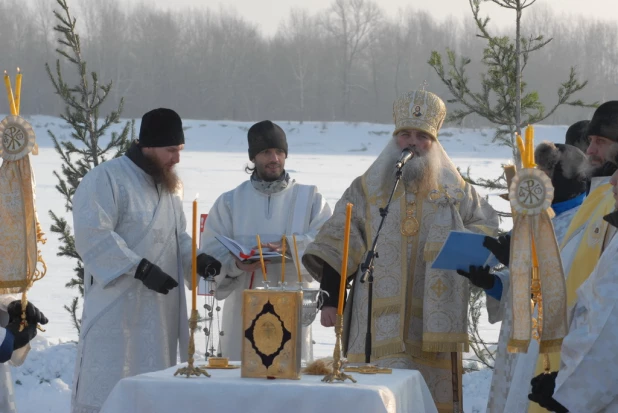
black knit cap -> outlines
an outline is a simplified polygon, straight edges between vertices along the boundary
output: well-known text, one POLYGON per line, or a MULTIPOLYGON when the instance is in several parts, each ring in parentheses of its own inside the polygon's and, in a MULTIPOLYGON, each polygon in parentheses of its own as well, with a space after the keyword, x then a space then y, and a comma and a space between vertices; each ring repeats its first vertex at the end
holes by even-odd
POLYGON ((596 110, 588 126, 587 132, 587 136, 600 136, 618 143, 618 101, 608 101, 599 106, 596 110))
POLYGON ((580 150, 574 146, 562 144, 555 144, 551 142, 543 142, 535 148, 535 161, 539 167, 549 173, 554 190, 554 198, 552 203, 559 203, 573 198, 585 192, 587 183, 586 168, 586 155, 580 150))
POLYGON ((257 154, 264 150, 272 148, 283 150, 287 158, 288 153, 288 146, 285 132, 279 126, 268 120, 264 120, 255 124, 249 129, 247 137, 248 141, 248 149, 249 159, 253 160, 257 154))
POLYGON ((180 116, 174 110, 163 108, 159 108, 148 112, 143 115, 139 134, 139 147, 158 147, 177 146, 185 143, 184 133, 180 116))
POLYGON ((565 144, 574 146, 585 152, 589 146, 588 135, 587 131, 590 121, 586 120, 581 120, 571 125, 568 129, 565 136, 565 144))

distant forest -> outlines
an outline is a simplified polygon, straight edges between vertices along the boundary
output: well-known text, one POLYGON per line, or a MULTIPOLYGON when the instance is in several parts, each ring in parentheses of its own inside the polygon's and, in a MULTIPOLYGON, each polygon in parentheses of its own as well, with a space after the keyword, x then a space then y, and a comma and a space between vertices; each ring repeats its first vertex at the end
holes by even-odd
MULTIPOLYGON (((395 19, 387 17, 377 2, 366 0, 334 0, 329 8, 313 13, 300 9, 293 10, 284 22, 261 22, 279 25, 274 35, 265 36, 258 26, 227 10, 181 10, 169 12, 141 5, 127 8, 118 0, 68 0, 77 19, 88 70, 98 72, 101 82, 113 81, 114 85, 108 104, 113 108, 121 97, 125 98, 124 117, 138 117, 153 107, 171 107, 188 119, 334 121, 391 123, 392 104, 396 94, 428 84, 427 89, 448 100, 451 96, 427 62, 433 49, 443 54, 448 47, 472 59, 469 74, 473 87, 478 84, 484 42, 476 36, 477 30, 471 15, 459 20, 443 20, 413 9, 401 13, 395 19)), ((580 78, 590 82, 576 97, 591 102, 618 99, 618 23, 588 19, 574 15, 566 19, 545 7, 535 5, 524 12, 524 35, 542 34, 554 40, 539 52, 532 53, 523 76, 529 90, 537 90, 547 107, 556 101, 559 84, 568 78, 570 66, 575 66, 580 78)), ((21 111, 23 115, 59 115, 64 108, 60 98, 54 94, 44 66, 47 61, 54 70, 56 62, 57 36, 52 8, 58 8, 54 0, 0 0, 0 68, 14 75, 18 65, 24 73, 21 111)), ((592 109, 560 108, 547 122, 555 124, 568 124, 591 116, 592 109)), ((471 117, 463 122, 466 127, 483 126, 481 118, 471 117)), ((0 113, 9 112, 4 98, 0 104, 0 113)), ((513 35, 503 28, 503 35, 513 35)))

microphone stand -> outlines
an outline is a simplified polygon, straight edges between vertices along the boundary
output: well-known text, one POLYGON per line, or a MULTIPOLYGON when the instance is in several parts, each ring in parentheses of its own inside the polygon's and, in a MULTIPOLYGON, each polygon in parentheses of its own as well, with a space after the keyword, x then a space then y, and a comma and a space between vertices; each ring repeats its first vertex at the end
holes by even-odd
POLYGON ((372 307, 373 285, 374 278, 373 274, 374 266, 374 258, 378 257, 376 250, 379 235, 389 211, 389 207, 402 175, 402 170, 403 164, 401 167, 397 167, 396 178, 386 206, 379 209, 381 218, 381 222, 375 235, 371 249, 369 250, 365 261, 361 266, 363 274, 359 282, 363 283, 368 282, 368 301, 367 326, 365 342, 365 363, 370 363, 370 359, 372 350, 372 340, 371 323, 372 307))

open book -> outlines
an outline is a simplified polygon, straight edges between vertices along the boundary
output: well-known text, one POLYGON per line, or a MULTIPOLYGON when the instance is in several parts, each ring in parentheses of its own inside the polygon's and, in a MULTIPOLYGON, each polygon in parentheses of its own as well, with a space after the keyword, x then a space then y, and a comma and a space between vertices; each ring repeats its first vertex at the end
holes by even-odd
MULTIPOLYGON (((261 260, 258 248, 249 248, 230 238, 220 235, 216 235, 215 238, 231 253, 238 259, 242 261, 252 262, 261 260)), ((262 248, 262 253, 264 260, 273 263, 281 263, 283 255, 279 252, 275 251, 271 251, 266 248, 262 248)), ((285 256, 286 260, 292 260, 289 249, 289 243, 286 249, 286 254, 285 256)))

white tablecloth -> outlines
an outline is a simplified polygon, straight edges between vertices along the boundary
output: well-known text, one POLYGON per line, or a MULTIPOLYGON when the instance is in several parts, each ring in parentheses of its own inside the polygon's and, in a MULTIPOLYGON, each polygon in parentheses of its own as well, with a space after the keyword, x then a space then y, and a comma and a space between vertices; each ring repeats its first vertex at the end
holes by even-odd
POLYGON ((392 374, 365 375, 358 373, 350 373, 357 381, 356 385, 349 381, 330 384, 321 382, 322 376, 303 375, 300 380, 273 380, 240 378, 240 369, 230 370, 208 370, 212 377, 198 377, 172 376, 179 366, 165 370, 123 379, 115 387, 102 408, 101 413, 161 413, 250 412, 287 413, 294 412, 321 413, 362 412, 381 413, 432 413, 437 411, 426 383, 418 371, 394 369, 392 374))

